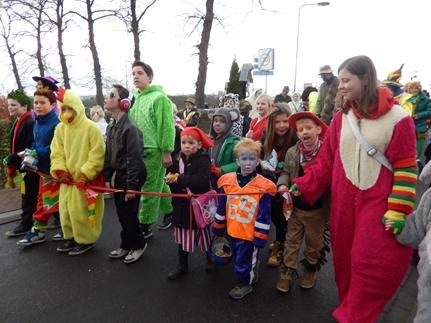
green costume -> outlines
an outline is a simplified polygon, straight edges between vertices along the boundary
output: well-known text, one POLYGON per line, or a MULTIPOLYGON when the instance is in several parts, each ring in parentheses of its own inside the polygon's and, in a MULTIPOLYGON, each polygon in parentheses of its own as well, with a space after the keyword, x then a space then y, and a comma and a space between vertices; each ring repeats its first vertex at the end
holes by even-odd
MULTIPOLYGON (((163 158, 163 152, 172 152, 174 148, 175 130, 173 116, 173 112, 171 103, 161 88, 155 85, 152 85, 143 90, 138 89, 134 91, 135 102, 129 113, 130 118, 138 125, 143 134, 144 144, 145 164, 148 171, 146 181, 142 188, 142 192, 170 193, 169 187, 164 181, 166 171, 162 164, 163 158)), ((139 214, 139 221, 143 224, 152 224, 156 222, 160 212, 164 214, 170 213, 173 211, 170 197, 142 196, 139 214)))

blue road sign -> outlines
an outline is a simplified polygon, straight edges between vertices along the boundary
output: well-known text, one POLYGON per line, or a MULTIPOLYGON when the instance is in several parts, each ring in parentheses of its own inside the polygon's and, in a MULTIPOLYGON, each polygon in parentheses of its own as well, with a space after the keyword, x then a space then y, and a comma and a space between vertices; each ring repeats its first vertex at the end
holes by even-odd
POLYGON ((274 72, 272 71, 268 71, 254 70, 253 72, 253 76, 270 76, 274 75, 274 72))

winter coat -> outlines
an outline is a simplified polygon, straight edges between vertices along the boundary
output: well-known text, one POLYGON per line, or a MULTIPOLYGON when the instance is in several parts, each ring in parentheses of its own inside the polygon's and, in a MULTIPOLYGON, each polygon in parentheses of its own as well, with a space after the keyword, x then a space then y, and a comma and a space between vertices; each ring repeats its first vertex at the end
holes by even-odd
MULTIPOLYGON (((171 192, 174 193, 187 194, 186 186, 192 193, 201 194, 208 192, 210 189, 210 168, 211 164, 209 156, 201 150, 195 154, 190 156, 186 162, 184 154, 180 155, 184 162, 184 173, 179 175, 177 182, 170 185, 171 192)), ((172 222, 175 227, 186 228, 190 228, 190 207, 188 198, 174 197, 172 199, 172 203, 174 211, 173 213, 172 222)), ((179 173, 179 160, 174 160, 172 165, 168 171, 172 173, 179 173)), ((192 215, 192 228, 195 229, 197 228, 194 217, 192 215)))
POLYGON ((54 136, 54 132, 56 127, 60 121, 54 109, 47 114, 42 116, 37 116, 35 125, 33 129, 34 135, 34 140, 33 147, 36 151, 38 156, 38 163, 37 165, 39 170, 44 173, 49 174, 50 170, 50 157, 51 151, 50 146, 54 136))
POLYGON ((418 286, 418 301, 417 310, 414 322, 431 322, 431 287, 429 283, 431 280, 431 189, 428 189, 423 196, 416 211, 410 216, 406 217, 405 227, 397 237, 397 239, 401 244, 419 249, 419 254, 420 258, 417 269, 419 273, 418 286))
POLYGON ((16 125, 17 127, 18 119, 14 124, 11 130, 9 148, 10 146, 9 164, 7 165, 12 166, 16 169, 20 169, 22 160, 23 159, 16 154, 28 148, 31 148, 32 144, 34 140, 33 133, 33 129, 35 122, 32 118, 29 113, 22 122, 17 132, 14 142, 13 142, 13 136, 16 125), (12 145, 15 148, 12 152, 12 145))
POLYGON ((428 98, 421 92, 417 97, 417 99, 415 109, 415 113, 414 113, 417 117, 417 119, 414 119, 415 127, 417 132, 425 132, 429 129, 426 123, 427 119, 431 117, 431 100, 428 98))
POLYGON ((114 121, 108 126, 106 134, 107 134, 104 173, 106 182, 110 182, 114 171, 116 172, 115 179, 115 188, 122 189, 140 190, 146 179, 146 169, 144 163, 143 142, 142 133, 139 129, 130 119, 125 113, 118 122, 114 121))
POLYGON ((316 114, 319 115, 324 122, 329 125, 335 113, 336 113, 335 108, 335 100, 338 90, 339 81, 337 77, 333 76, 329 83, 324 81, 319 90, 319 94, 316 105, 316 114))

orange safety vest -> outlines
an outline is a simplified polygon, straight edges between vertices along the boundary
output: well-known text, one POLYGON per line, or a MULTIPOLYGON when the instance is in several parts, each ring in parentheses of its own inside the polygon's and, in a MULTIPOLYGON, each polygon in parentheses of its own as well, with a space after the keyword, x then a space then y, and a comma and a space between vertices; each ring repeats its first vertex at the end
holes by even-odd
POLYGON ((248 195, 228 195, 226 202, 226 211, 227 231, 230 236, 248 241, 252 241, 255 233, 254 229, 256 217, 258 213, 259 202, 263 195, 264 194, 250 194, 253 193, 262 193, 274 195, 276 192, 276 186, 274 183, 260 175, 258 175, 243 187, 238 186, 236 173, 229 173, 222 176, 218 181, 218 185, 221 189, 223 187, 226 194, 245 193, 248 195))

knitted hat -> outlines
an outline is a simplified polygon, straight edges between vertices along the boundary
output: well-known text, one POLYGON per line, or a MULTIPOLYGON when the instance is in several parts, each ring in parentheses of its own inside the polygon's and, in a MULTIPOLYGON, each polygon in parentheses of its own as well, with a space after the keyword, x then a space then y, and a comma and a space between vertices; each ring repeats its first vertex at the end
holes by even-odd
POLYGON ((403 63, 400 68, 394 71, 389 73, 387 77, 382 83, 386 87, 390 88, 393 93, 394 96, 396 96, 402 92, 401 89, 403 85, 399 82, 402 76, 402 69, 404 65, 403 63))
POLYGON ((32 79, 37 82, 40 81, 41 81, 47 85, 48 85, 49 89, 53 91, 57 91, 58 89, 58 88, 57 84, 59 83, 56 79, 51 76, 42 77, 38 76, 33 76, 32 79))
POLYGON ((223 108, 221 108, 217 109, 214 114, 212 114, 211 118, 211 122, 210 135, 214 138, 218 137, 217 136, 213 129, 214 117, 216 116, 220 116, 224 118, 226 123, 226 128, 224 132, 225 133, 230 132, 232 127, 232 123, 240 118, 240 114, 238 109, 234 108, 230 109, 221 107, 223 108))
POLYGON ((219 98, 220 103, 220 107, 223 107, 226 100, 230 98, 231 99, 234 101, 234 108, 239 108, 239 95, 237 94, 231 93, 227 93, 219 98))
POLYGON ((321 135, 322 139, 324 137, 327 129, 327 125, 319 118, 313 113, 308 111, 301 111, 303 112, 298 112, 291 115, 288 120, 289 124, 292 128, 295 133, 297 132, 296 122, 301 119, 305 118, 313 120, 317 125, 321 127, 322 130, 321 135))
POLYGON ((200 142, 201 142, 202 148, 209 148, 213 146, 213 143, 211 139, 200 129, 196 127, 186 127, 181 133, 181 137, 185 136, 189 136, 200 142))

